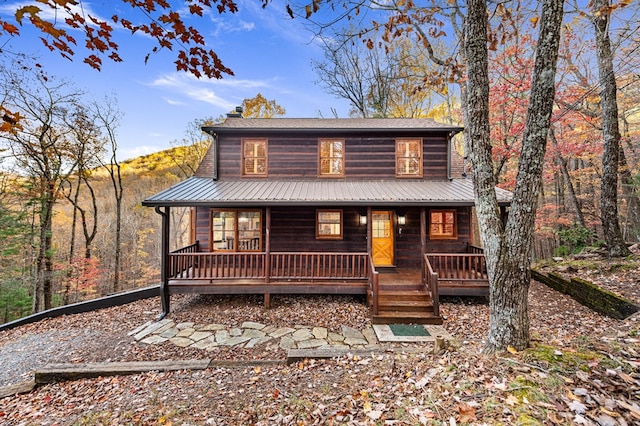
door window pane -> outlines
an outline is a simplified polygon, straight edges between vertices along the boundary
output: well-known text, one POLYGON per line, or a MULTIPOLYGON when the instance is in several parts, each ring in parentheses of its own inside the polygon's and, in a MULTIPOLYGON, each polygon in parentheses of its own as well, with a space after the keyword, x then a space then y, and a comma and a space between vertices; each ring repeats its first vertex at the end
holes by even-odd
POLYGON ((390 213, 386 212, 384 213, 376 213, 372 214, 372 238, 388 238, 391 233, 391 218, 390 213))

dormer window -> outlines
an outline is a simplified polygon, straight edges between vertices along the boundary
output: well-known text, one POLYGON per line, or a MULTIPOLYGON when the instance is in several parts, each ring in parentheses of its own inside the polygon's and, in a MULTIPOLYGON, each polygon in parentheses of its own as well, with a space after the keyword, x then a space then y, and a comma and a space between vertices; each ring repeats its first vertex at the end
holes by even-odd
POLYGON ((396 141, 396 177, 423 177, 422 156, 422 139, 400 139, 396 141))
POLYGON ((267 176, 267 139, 243 139, 242 144, 242 174, 246 176, 267 176))
POLYGON ((319 141, 319 175, 327 177, 339 177, 344 176, 344 140, 340 139, 324 139, 319 141))

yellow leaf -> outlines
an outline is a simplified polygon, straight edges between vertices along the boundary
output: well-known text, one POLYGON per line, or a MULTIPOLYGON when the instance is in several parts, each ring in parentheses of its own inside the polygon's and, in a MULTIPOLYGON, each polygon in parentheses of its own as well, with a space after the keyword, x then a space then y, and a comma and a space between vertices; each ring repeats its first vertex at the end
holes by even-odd
POLYGON ((512 346, 508 346, 507 349, 508 352, 512 354, 517 354, 518 351, 512 346))
POLYGON ((600 410, 605 414, 612 417, 621 417, 621 415, 619 413, 612 411, 609 410, 604 407, 600 407, 600 410))
POLYGON ((519 404, 519 399, 515 395, 509 394, 505 401, 505 403, 508 405, 513 406, 519 404))
POLYGON ((368 412, 372 411, 372 406, 370 402, 368 401, 364 403, 363 410, 364 412, 368 412))
POLYGON ((25 14, 29 14, 33 16, 38 14, 41 10, 41 9, 36 6, 30 5, 32 6, 25 6, 18 9, 15 14, 16 21, 20 24, 22 24, 22 20, 25 14))
POLYGON ((536 28, 539 19, 538 17, 532 17, 531 19, 530 17, 530 21, 535 29, 535 26, 536 28))

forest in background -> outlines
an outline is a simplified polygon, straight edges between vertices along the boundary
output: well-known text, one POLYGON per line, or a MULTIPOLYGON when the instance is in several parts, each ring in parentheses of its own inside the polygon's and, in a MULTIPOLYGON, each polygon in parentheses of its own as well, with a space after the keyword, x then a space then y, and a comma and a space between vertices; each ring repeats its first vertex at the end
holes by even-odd
MULTIPOLYGON (((120 163, 123 189, 122 206, 119 289, 114 289, 114 270, 116 222, 115 213, 115 200, 109 175, 106 170, 100 168, 90 171, 92 188, 96 195, 97 226, 89 257, 85 256, 85 243, 80 224, 76 222, 76 233, 72 236, 74 205, 67 199, 61 199, 56 205, 53 217, 53 307, 111 294, 117 291, 149 286, 159 281, 160 271, 160 217, 152 209, 140 206, 142 200, 186 178, 184 165, 185 151, 196 149, 191 146, 181 146, 126 161, 120 163), (69 253, 75 236, 75 254, 69 253)), ((6 322, 32 313, 32 292, 35 269, 35 213, 29 204, 24 204, 24 194, 8 191, 3 193, 3 206, 22 206, 12 226, 3 226, 2 259, 0 294, 0 322, 6 322)), ((173 209, 172 242, 177 246, 187 245, 189 236, 188 210, 173 209)), ((22 177, 3 174, 3 188, 23 188, 27 182, 22 177)), ((77 203, 93 216, 87 219, 92 227, 94 219, 91 198, 85 190, 77 203)), ((1 222, 8 222, 11 216, 4 211, 1 222)), ((70 178, 70 184, 77 182, 77 178, 70 178)))

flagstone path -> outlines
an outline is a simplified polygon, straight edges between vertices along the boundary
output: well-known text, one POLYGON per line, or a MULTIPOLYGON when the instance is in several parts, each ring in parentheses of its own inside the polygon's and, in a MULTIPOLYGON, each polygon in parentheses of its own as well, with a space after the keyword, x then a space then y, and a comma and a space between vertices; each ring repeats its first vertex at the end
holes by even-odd
POLYGON ((141 343, 154 345, 168 342, 181 347, 191 347, 211 351, 223 346, 243 347, 249 349, 262 344, 270 342, 285 350, 294 349, 330 348, 335 349, 365 349, 376 346, 378 342, 374 329, 370 328, 359 330, 344 325, 339 333, 331 331, 324 327, 311 327, 296 325, 289 327, 276 327, 255 322, 244 322, 238 327, 228 328, 221 324, 197 325, 193 323, 176 323, 170 319, 164 319, 157 322, 148 322, 128 333, 141 343))

